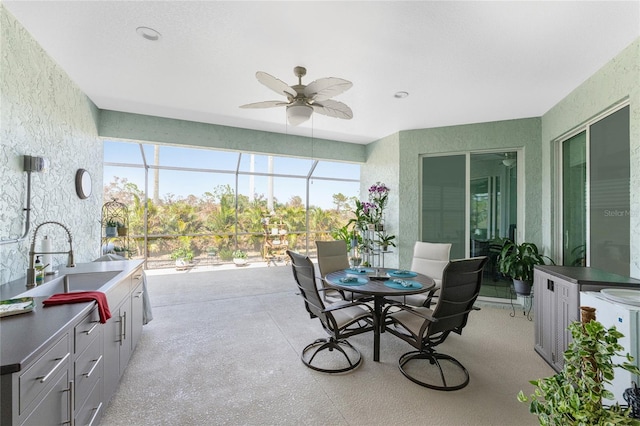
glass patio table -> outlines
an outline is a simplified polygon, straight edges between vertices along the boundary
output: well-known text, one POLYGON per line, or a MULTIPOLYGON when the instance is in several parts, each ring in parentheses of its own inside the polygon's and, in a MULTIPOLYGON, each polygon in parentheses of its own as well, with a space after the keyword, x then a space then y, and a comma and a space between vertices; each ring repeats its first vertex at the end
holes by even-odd
POLYGON ((330 273, 324 277, 325 282, 332 288, 373 297, 374 305, 374 361, 379 361, 380 349, 380 335, 384 327, 381 320, 382 308, 385 302, 384 298, 388 296, 402 296, 422 293, 430 291, 436 286, 433 279, 425 275, 411 271, 401 271, 394 268, 377 268, 369 267, 361 268, 357 267, 353 269, 347 269, 330 273), (409 272, 404 274, 400 272, 409 272))

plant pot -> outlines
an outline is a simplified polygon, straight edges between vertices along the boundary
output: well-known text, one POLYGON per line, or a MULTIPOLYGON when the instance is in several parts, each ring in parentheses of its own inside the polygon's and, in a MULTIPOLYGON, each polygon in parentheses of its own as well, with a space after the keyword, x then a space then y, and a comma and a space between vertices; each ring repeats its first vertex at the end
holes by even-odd
POLYGON ((106 226, 108 227, 105 227, 105 236, 108 237, 115 237, 117 234, 117 227, 110 226, 106 226))
POLYGON ((532 282, 514 279, 513 278, 514 288, 517 295, 525 296, 529 296, 531 293, 531 283, 532 282))
POLYGON ((187 269, 188 265, 188 261, 186 259, 182 258, 179 258, 175 260, 175 269, 179 271, 187 269))
POLYGON ((234 258, 233 261, 236 266, 243 266, 247 264, 248 262, 248 260, 244 258, 234 258))
POLYGON ((128 228, 126 227, 119 227, 118 226, 117 231, 118 236, 126 236, 128 231, 128 228))

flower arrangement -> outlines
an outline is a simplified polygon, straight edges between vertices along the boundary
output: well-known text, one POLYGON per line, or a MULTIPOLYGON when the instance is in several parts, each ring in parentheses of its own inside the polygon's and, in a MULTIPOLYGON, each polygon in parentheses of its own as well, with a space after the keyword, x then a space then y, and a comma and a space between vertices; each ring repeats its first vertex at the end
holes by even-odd
POLYGON ((384 209, 385 209, 388 201, 389 188, 384 183, 377 182, 368 189, 368 201, 362 201, 356 200, 355 204, 356 208, 354 213, 356 217, 353 221, 356 227, 364 231, 370 223, 377 225, 382 221, 384 209))
POLYGON ((389 188, 385 184, 377 182, 369 188, 369 201, 375 206, 376 210, 383 211, 386 206, 388 199, 389 188))

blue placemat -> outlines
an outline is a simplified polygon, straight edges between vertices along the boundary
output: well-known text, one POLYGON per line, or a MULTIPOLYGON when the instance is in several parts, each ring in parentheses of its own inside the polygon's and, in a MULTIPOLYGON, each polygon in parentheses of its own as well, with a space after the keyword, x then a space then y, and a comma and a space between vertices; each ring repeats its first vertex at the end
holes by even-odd
POLYGON ((415 281, 403 280, 389 280, 384 283, 385 286, 396 289, 404 290, 417 289, 422 288, 422 284, 419 283, 415 281), (406 285, 401 285, 403 284, 397 281, 403 281, 406 285), (406 286, 407 282, 411 286, 406 286))
POLYGON ((358 286, 366 284, 368 280, 364 278, 349 277, 346 277, 342 278, 329 280, 333 283, 338 285, 347 286, 358 286))
POLYGON ((401 270, 397 270, 393 271, 389 271, 388 274, 389 276, 399 278, 407 278, 416 277, 417 273, 411 271, 401 270))
POLYGON ((364 274, 375 272, 371 269, 367 268, 349 268, 344 270, 344 272, 348 274, 353 274, 366 275, 364 274))

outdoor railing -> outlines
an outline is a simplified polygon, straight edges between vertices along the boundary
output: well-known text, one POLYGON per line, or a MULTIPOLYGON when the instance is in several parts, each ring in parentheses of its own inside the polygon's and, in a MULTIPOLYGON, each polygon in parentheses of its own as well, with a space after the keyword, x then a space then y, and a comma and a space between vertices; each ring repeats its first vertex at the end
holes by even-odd
MULTIPOLYGON (((249 263, 254 262, 265 262, 263 249, 264 241, 264 233, 238 233, 236 238, 236 234, 188 234, 184 235, 166 234, 148 235, 146 239, 143 235, 129 235, 130 246, 127 253, 120 253, 134 259, 145 259, 147 269, 153 269, 172 268, 176 266, 176 260, 180 258, 186 258, 190 267, 207 265, 212 266, 233 263, 233 251, 242 250, 247 254, 249 263), (183 246, 187 250, 182 250, 183 246)), ((315 258, 316 254, 315 241, 331 239, 330 231, 301 231, 287 233, 287 248, 315 258)))

